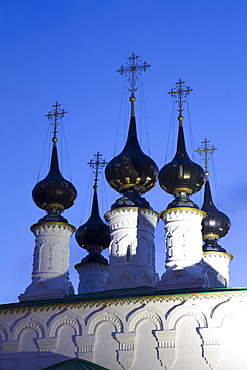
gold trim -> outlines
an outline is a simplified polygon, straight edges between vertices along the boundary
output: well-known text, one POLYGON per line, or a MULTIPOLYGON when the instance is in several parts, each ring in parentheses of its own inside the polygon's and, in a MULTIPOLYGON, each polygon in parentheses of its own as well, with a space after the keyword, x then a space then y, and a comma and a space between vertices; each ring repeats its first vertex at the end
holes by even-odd
POLYGON ((203 235, 203 240, 212 239, 212 238, 218 240, 220 237, 217 235, 213 233, 211 233, 203 235))
MULTIPOLYGON (((229 288, 223 288, 219 291, 213 291, 193 293, 168 294, 166 295, 157 295, 142 297, 137 297, 115 298, 101 300, 83 301, 64 302, 62 298, 60 302, 48 303, 50 304, 44 303, 37 306, 35 301, 31 302, 25 306, 15 307, 2 307, 9 304, 4 304, 0 305, 0 311, 3 312, 3 311, 12 313, 21 311, 23 313, 26 311, 30 312, 30 310, 36 311, 45 309, 47 311, 50 309, 65 307, 69 309, 78 308, 76 309, 107 306, 113 305, 117 306, 119 303, 120 305, 138 302, 141 304, 146 304, 166 301, 168 302, 181 301, 192 299, 193 301, 197 298, 201 300, 202 299, 210 299, 213 295, 213 298, 220 298, 224 297, 229 298, 236 296, 236 295, 247 298, 247 288, 240 288, 237 290, 228 290, 229 288)), ((25 301, 21 302, 21 303, 25 304, 25 301)), ((76 295, 74 297, 78 299, 76 295)), ((67 298, 72 298, 72 296, 67 298)))
POLYGON ((173 194, 184 192, 190 194, 194 193, 192 191, 192 189, 188 188, 175 188, 173 192, 173 194))
POLYGON ((118 208, 113 208, 113 209, 105 213, 104 216, 104 217, 107 222, 107 215, 113 212, 113 211, 124 210, 133 210, 148 211, 154 213, 157 217, 159 220, 159 213, 151 209, 144 208, 138 207, 116 207, 118 208))
POLYGON ((118 187, 118 191, 120 192, 125 189, 128 189, 129 188, 138 186, 139 187, 141 192, 144 193, 146 192, 146 188, 142 185, 138 183, 129 183, 119 186, 118 187))
POLYGON ((159 217, 162 218, 163 215, 171 212, 180 212, 180 214, 183 210, 187 212, 192 211, 192 213, 196 212, 202 215, 203 219, 206 218, 207 214, 203 211, 198 209, 186 207, 177 207, 175 208, 170 208, 159 213, 159 217))
POLYGON ((231 260, 235 257, 233 255, 228 253, 217 251, 206 251, 208 252, 203 252, 203 255, 208 254, 213 254, 217 253, 218 255, 218 253, 226 256, 229 257, 230 261, 231 260))
POLYGON ((74 233, 76 231, 76 227, 70 224, 61 222, 38 222, 40 223, 33 224, 30 228, 31 231, 34 232, 34 229, 37 227, 47 225, 49 226, 50 225, 64 226, 69 227, 72 229, 72 233, 74 233))

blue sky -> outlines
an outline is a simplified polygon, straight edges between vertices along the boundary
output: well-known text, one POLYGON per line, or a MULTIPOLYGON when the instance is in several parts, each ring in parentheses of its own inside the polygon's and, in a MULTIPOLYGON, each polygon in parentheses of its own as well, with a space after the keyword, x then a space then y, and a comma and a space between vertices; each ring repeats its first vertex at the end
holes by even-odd
MULTIPOLYGON (((168 161, 172 160, 176 137, 168 135, 170 124, 177 130, 177 120, 171 122, 172 100, 167 93, 181 77, 195 90, 189 96, 189 117, 186 111, 184 124, 188 153, 192 157, 189 122, 191 123, 195 148, 206 138, 218 149, 214 155, 214 165, 220 194, 221 206, 215 201, 216 205, 231 218, 232 224, 230 232, 219 244, 235 256, 230 268, 230 286, 247 286, 247 248, 245 239, 247 211, 246 186, 247 173, 246 164, 246 97, 247 75, 246 71, 247 51, 246 39, 247 4, 245 0, 232 1, 224 0, 152 0, 136 0, 131 2, 122 0, 35 0, 1 0, 0 5, 0 71, 1 98, 0 103, 1 131, 0 139, 1 167, 1 245, 0 276, 2 283, 0 303, 17 301, 17 297, 30 284, 34 236, 28 228, 45 214, 32 202, 31 191, 37 181, 49 123, 44 116, 55 102, 59 102, 68 113, 63 120, 73 182, 78 191, 77 203, 63 215, 77 227, 88 219, 92 192, 87 192, 91 171, 87 163, 98 150, 108 162, 113 156, 114 148, 117 144, 117 154, 122 150, 130 109, 128 100, 122 97, 124 78, 115 72, 133 52, 152 65, 142 78, 144 89, 137 92, 136 112, 139 136, 144 152, 148 153, 146 132, 148 127, 150 154, 159 167, 163 166, 168 146, 168 161), (145 111, 142 101, 145 95, 145 111), (117 143, 116 138, 118 127, 119 131, 117 143)), ((157 186, 145 197, 157 212, 163 211, 172 198, 157 186)), ((78 282, 77 273, 73 267, 86 254, 76 243, 73 236, 71 243, 71 279, 76 289, 78 282)), ((164 258, 163 226, 160 220, 156 234, 157 268, 159 273, 163 272, 164 258)), ((99 184, 107 196, 99 194, 104 201, 100 206, 102 216, 119 195, 107 185, 102 177, 99 184)), ((51 147, 47 145, 40 175, 40 180, 47 175, 51 147)), ((60 156, 64 177, 70 178, 62 150, 60 156)), ((216 201, 215 177, 210 167, 213 196, 216 201)), ((193 200, 201 207, 203 195, 202 190, 193 200)), ((61 138, 58 145, 62 146, 61 138)))

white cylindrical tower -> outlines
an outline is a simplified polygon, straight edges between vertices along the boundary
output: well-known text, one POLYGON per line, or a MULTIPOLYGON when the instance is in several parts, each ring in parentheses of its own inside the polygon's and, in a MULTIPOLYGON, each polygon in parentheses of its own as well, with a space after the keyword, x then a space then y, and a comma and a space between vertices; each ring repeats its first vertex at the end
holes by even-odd
POLYGON ((69 278, 69 261, 70 253, 69 249, 70 237, 75 231, 75 227, 66 223, 58 222, 41 222, 32 226, 31 229, 35 236, 35 246, 33 258, 33 262, 32 283, 29 285, 24 294, 20 295, 19 299, 22 301, 27 300, 54 298, 59 298, 74 294, 74 290, 69 278))
POLYGON ((50 168, 48 175, 42 180, 36 184, 32 192, 33 199, 37 206, 47 211, 47 215, 38 221, 38 223, 33 225, 31 229, 35 236, 35 246, 33 260, 32 282, 27 288, 24 293, 19 296, 20 301, 54 298, 61 298, 65 296, 74 294, 74 290, 69 278, 69 259, 70 255, 69 246, 70 238, 75 229, 61 214, 63 210, 70 208, 74 203, 77 194, 75 186, 63 177, 59 169, 57 149, 57 126, 59 117, 61 117, 67 112, 60 110, 60 106, 57 102, 53 107, 54 109, 46 116, 54 120, 53 145, 50 168))
POLYGON ((155 269, 155 256, 154 231, 158 218, 158 214, 152 210, 148 202, 140 195, 153 188, 157 180, 158 172, 157 166, 151 158, 144 154, 140 147, 137 137, 134 107, 135 97, 133 88, 131 98, 131 116, 128 137, 124 148, 122 152, 108 163, 105 170, 106 178, 111 187, 120 193, 122 193, 122 197, 113 204, 110 211, 106 213, 105 217, 109 224, 111 234, 109 275, 106 284, 106 289, 113 289, 142 286, 142 285, 155 286, 157 281, 157 275, 155 269))
POLYGON ((155 255, 154 232, 158 219, 158 213, 150 209, 135 207, 123 207, 121 208, 115 208, 106 213, 105 217, 109 224, 111 234, 110 255, 110 265, 109 274, 106 285, 106 289, 111 289, 133 287, 145 285, 154 287, 157 282, 157 275, 155 269, 155 255))
POLYGON ((105 249, 109 247, 110 241, 110 233, 109 228, 103 221, 100 216, 99 212, 98 197, 97 193, 98 185, 97 187, 99 170, 107 163, 102 159, 102 155, 98 152, 88 164, 95 169, 94 174, 95 174, 94 183, 94 191, 91 214, 87 222, 79 227, 75 235, 76 240, 80 247, 86 249, 89 253, 86 257, 82 259, 80 263, 76 264, 75 267, 79 275, 79 285, 78 292, 79 294, 88 293, 105 290, 105 285, 109 270, 108 260, 102 256, 101 252, 105 249))
POLYGON ((207 278, 207 286, 211 288, 224 287, 229 287, 229 264, 233 257, 232 255, 227 253, 214 251, 203 252, 204 270, 206 274, 207 278))
POLYGON ((159 286, 161 288, 171 289, 179 285, 180 288, 194 286, 192 287, 200 286, 198 287, 204 286, 204 276, 202 256, 202 246, 201 223, 206 214, 198 209, 194 208, 179 207, 169 209, 161 213, 161 218, 164 222, 165 226, 166 262, 165 266, 166 270, 161 279, 159 286))
POLYGON ((205 287, 205 274, 203 268, 201 224, 202 218, 207 215, 198 209, 198 206, 190 199, 190 195, 196 193, 202 188, 204 181, 204 171, 199 165, 191 161, 187 153, 185 143, 183 128, 183 104, 185 96, 189 94, 192 89, 184 85, 184 81, 180 79, 175 88, 171 90, 170 95, 177 98, 179 115, 178 117, 179 125, 177 147, 177 151, 173 160, 161 168, 159 175, 159 182, 162 189, 169 193, 174 195, 175 199, 169 204, 166 210, 161 213, 161 218, 165 221, 166 238, 165 236, 166 250, 166 270, 162 277, 158 287, 164 289, 195 287, 205 287))

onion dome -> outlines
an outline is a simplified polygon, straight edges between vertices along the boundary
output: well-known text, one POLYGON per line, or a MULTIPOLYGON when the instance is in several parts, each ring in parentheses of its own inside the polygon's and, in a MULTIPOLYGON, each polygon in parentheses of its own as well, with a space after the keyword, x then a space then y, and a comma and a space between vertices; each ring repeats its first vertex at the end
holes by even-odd
POLYGON ((181 193, 192 194, 198 192, 202 188, 204 181, 204 172, 201 166, 191 161, 188 155, 186 150, 182 122, 183 117, 179 115, 179 126, 177 147, 177 151, 175 156, 173 160, 169 163, 162 167, 159 173, 159 183, 162 189, 168 193, 176 195, 177 193, 181 193))
POLYGON ((73 184, 64 178, 61 173, 59 169, 58 158, 57 151, 56 142, 54 142, 51 159, 50 170, 47 176, 42 180, 36 184, 32 192, 32 196, 34 201, 39 208, 46 210, 48 214, 44 220, 45 221, 50 221, 48 215, 52 216, 54 209, 58 211, 58 217, 61 216, 62 218, 56 221, 62 221, 63 217, 60 214, 60 212, 71 207, 74 203, 77 195, 77 192, 73 184))
POLYGON ((201 209, 207 214, 207 217, 203 219, 202 224, 202 229, 203 239, 205 243, 203 246, 203 251, 215 251, 226 252, 217 242, 218 239, 223 237, 227 234, 229 230, 231 225, 230 220, 228 216, 218 210, 215 206, 212 200, 210 185, 207 178, 205 186, 204 201, 203 205, 201 209))
POLYGON ((54 109, 46 115, 50 119, 54 120, 54 128, 52 142, 53 140, 53 146, 49 173, 47 176, 36 184, 32 192, 32 196, 34 201, 39 208, 46 210, 48 214, 38 222, 52 221, 67 222, 67 220, 60 215, 62 211, 69 208, 74 204, 77 194, 77 192, 73 184, 64 178, 61 173, 59 167, 57 148, 56 144, 58 140, 56 135, 57 131, 58 119, 68 112, 59 109, 60 105, 56 102, 54 109))
POLYGON ((106 166, 105 173, 106 178, 110 186, 115 190, 121 193, 132 192, 139 194, 145 193, 153 188, 157 181, 158 173, 158 168, 154 161, 148 156, 144 154, 140 147, 137 137, 136 126, 136 122, 134 110, 134 103, 136 99, 133 92, 130 98, 131 104, 131 116, 127 141, 123 150, 120 154, 112 159, 106 166))
MULTIPOLYGON (((79 227, 75 235, 76 240, 80 247, 89 250, 87 251, 94 250, 102 250, 109 247, 110 241, 110 233, 109 228, 102 220, 99 214, 98 200, 97 193, 97 187, 94 187, 94 193, 91 214, 87 222, 79 227)), ((98 258, 98 254, 96 252, 95 256, 96 260, 98 258)), ((96 262, 98 261, 93 261, 96 262)))

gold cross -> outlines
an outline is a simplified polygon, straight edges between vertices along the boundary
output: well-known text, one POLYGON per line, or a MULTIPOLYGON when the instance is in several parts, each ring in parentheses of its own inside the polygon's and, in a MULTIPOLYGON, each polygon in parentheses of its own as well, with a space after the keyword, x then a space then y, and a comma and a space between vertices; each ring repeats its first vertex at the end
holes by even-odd
POLYGON ((98 188, 97 183, 99 179, 98 176, 100 173, 100 169, 101 169, 108 163, 105 161, 106 160, 101 158, 102 156, 103 155, 98 152, 97 153, 90 162, 86 163, 89 164, 94 170, 94 176, 95 174, 94 183, 94 187, 92 188, 96 189, 98 188))
POLYGON ((188 95, 194 90, 189 87, 188 85, 186 88, 185 83, 185 81, 182 81, 182 79, 178 79, 180 80, 176 83, 176 87, 174 89, 172 88, 170 92, 167 93, 171 95, 171 97, 179 98, 176 101, 177 104, 178 102, 178 108, 179 116, 182 117, 183 107, 183 103, 185 102, 184 98, 188 95))
POLYGON ((139 87, 135 87, 136 84, 139 79, 139 76, 143 70, 144 72, 152 65, 149 65, 146 61, 142 63, 142 62, 143 61, 139 60, 139 56, 135 55, 135 53, 131 53, 133 54, 127 59, 129 60, 125 65, 125 66, 122 65, 116 72, 120 73, 120 75, 123 75, 128 76, 128 80, 127 80, 130 84, 130 89, 128 89, 132 94, 133 97, 134 93, 138 88, 139 87))
POLYGON ((218 149, 213 146, 209 145, 210 141, 209 142, 206 138, 202 143, 201 147, 198 147, 198 149, 194 151, 199 153, 198 154, 202 155, 204 162, 204 166, 206 177, 207 179, 209 175, 208 167, 209 169, 209 161, 210 157, 209 154, 213 154, 215 150, 217 150, 218 149))
POLYGON ((59 119, 63 117, 67 112, 63 109, 60 108, 61 106, 62 105, 57 102, 51 107, 54 108, 45 115, 48 119, 53 120, 52 124, 54 128, 53 133, 54 135, 52 141, 55 142, 58 140, 56 135, 58 131, 57 128, 58 124, 60 124, 59 119))

